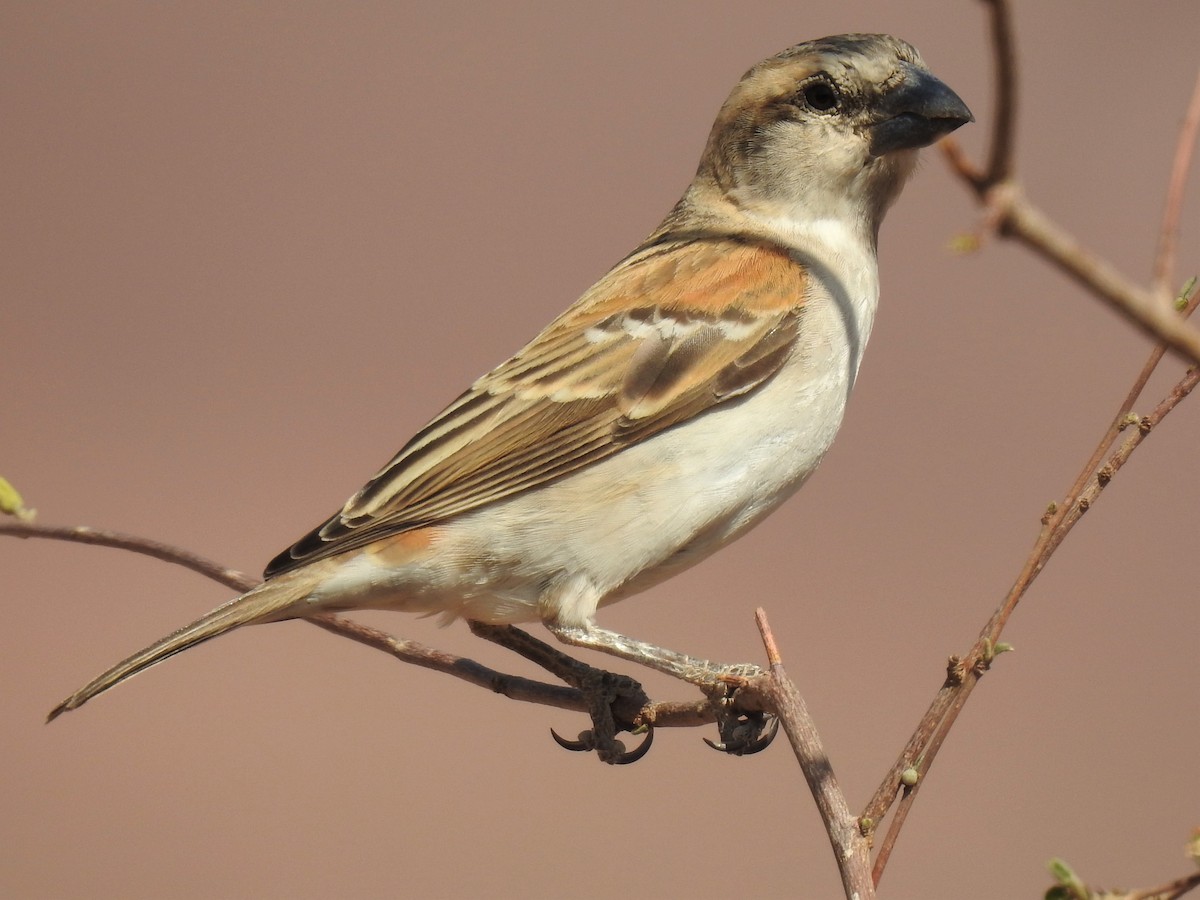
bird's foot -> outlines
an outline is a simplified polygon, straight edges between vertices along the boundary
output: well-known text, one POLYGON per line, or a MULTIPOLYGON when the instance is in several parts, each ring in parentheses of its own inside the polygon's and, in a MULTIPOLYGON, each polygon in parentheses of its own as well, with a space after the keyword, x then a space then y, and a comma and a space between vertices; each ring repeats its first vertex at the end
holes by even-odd
POLYGON ((573 658, 513 626, 487 624, 471 620, 469 624, 473 633, 513 651, 535 663, 584 695, 593 728, 581 733, 576 741, 564 739, 552 730, 552 736, 559 745, 574 751, 594 751, 603 762, 620 765, 635 762, 647 753, 653 741, 652 725, 636 723, 628 718, 629 710, 642 710, 650 701, 639 683, 630 677, 601 670, 573 658), (634 749, 629 751, 615 736, 623 731, 647 737, 634 749), (624 716, 617 710, 625 710, 624 716))
POLYGON ((720 742, 708 741, 709 745, 733 755, 745 755, 759 752, 768 746, 777 732, 777 722, 759 712, 737 713, 734 698, 739 690, 766 673, 761 667, 751 664, 719 664, 633 639, 626 636, 591 625, 585 627, 551 622, 546 625, 562 642, 604 652, 650 667, 701 688, 716 708, 720 742))
POLYGON ((638 725, 623 720, 614 711, 617 706, 629 702, 640 708, 649 701, 640 684, 632 678, 585 666, 587 670, 571 680, 584 695, 588 703, 588 711, 592 721, 592 729, 580 733, 577 741, 569 741, 551 730, 552 736, 560 746, 573 751, 595 751, 600 760, 609 764, 622 765, 636 762, 647 753, 653 742, 653 726, 648 724, 638 725), (622 731, 628 731, 632 734, 645 734, 643 741, 633 750, 627 751, 623 742, 615 737, 622 731))
POLYGON ((717 743, 704 737, 705 743, 714 749, 736 756, 750 755, 763 751, 774 740, 779 726, 778 719, 760 711, 746 712, 736 712, 735 698, 739 688, 735 682, 756 677, 763 673, 759 667, 751 665, 725 667, 721 677, 705 690, 715 711, 720 738, 717 743))

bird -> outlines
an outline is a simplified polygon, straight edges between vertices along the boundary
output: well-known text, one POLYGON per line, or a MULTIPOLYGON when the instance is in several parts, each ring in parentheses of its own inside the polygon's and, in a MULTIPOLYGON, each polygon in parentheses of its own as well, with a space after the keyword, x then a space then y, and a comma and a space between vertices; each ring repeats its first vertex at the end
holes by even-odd
POLYGON ((806 481, 829 448, 840 426, 873 324, 879 293, 876 253, 881 222, 915 168, 919 150, 974 119, 963 100, 930 72, 915 47, 887 34, 843 34, 799 43, 749 68, 720 108, 692 182, 658 227, 530 342, 474 383, 421 430, 335 514, 269 562, 263 583, 108 669, 52 709, 51 720, 160 661, 240 626, 355 609, 387 609, 495 625, 541 622, 561 641, 631 659, 701 685, 717 675, 707 663, 603 629, 594 621, 598 609, 644 590, 706 558, 763 520, 806 481))

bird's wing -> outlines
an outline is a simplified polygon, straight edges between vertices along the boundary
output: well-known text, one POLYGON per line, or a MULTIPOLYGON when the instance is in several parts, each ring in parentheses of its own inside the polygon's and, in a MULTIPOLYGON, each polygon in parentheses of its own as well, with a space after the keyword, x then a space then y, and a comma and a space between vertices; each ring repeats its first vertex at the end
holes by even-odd
POLYGON ((725 238, 664 242, 634 254, 614 269, 516 355, 479 380, 419 433, 335 515, 269 563, 267 577, 389 535, 451 518, 566 475, 757 388, 782 367, 796 342, 808 276, 806 270, 779 248, 725 238))

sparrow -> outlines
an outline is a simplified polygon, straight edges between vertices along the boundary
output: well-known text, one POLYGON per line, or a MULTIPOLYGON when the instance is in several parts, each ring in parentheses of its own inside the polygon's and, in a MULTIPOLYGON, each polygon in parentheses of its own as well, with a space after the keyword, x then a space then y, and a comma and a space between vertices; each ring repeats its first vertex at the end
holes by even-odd
POLYGON ((53 708, 51 719, 182 650, 241 626, 343 610, 388 609, 496 625, 542 621, 561 641, 638 661, 699 684, 717 677, 708 663, 597 627, 597 609, 644 590, 704 559, 760 522, 809 478, 836 436, 871 330, 879 296, 876 251, 881 221, 914 170, 919 150, 974 118, 963 101, 927 69, 915 47, 888 35, 847 34, 798 44, 750 68, 720 109, 692 183, 658 228, 516 354, 478 380, 419 432, 335 514, 269 563, 262 584, 115 665, 53 708))

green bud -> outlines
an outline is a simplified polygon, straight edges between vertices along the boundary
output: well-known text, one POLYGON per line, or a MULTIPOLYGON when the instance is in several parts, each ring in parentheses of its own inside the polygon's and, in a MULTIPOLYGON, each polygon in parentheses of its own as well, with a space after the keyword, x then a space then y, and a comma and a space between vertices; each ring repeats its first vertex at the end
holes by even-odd
POLYGON ((1184 285, 1174 301, 1175 310, 1183 312, 1190 302, 1191 296, 1197 285, 1197 276, 1193 275, 1184 285))

